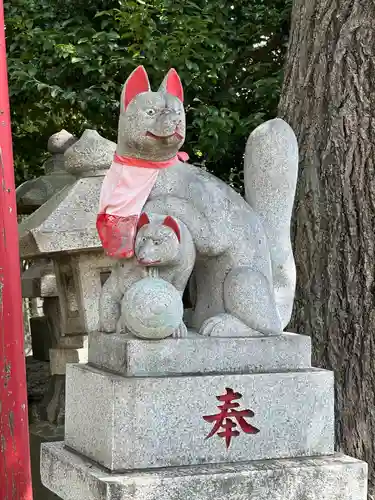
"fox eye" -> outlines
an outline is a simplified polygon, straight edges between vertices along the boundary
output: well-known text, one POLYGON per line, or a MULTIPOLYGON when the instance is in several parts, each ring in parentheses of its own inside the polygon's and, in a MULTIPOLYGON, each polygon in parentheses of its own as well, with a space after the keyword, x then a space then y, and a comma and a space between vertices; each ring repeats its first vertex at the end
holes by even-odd
POLYGON ((154 243, 157 247, 160 243, 159 241, 154 241, 154 243))
POLYGON ((149 116, 154 116, 156 112, 154 109, 151 108, 146 110, 146 114, 149 116))

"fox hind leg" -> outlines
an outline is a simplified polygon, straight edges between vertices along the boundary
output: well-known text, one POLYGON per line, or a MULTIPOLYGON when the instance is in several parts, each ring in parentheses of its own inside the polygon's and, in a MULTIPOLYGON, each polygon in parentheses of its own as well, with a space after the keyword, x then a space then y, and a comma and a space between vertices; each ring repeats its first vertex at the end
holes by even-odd
POLYGON ((260 272, 256 271, 249 267, 238 267, 233 269, 227 276, 224 282, 224 303, 226 312, 231 314, 239 319, 249 327, 265 335, 276 335, 282 333, 282 326, 280 317, 277 309, 272 286, 264 275, 260 272))
POLYGON ((276 305, 272 289, 267 279, 263 274, 248 267, 236 267, 227 276, 223 285, 223 292, 225 312, 214 316, 205 321, 199 330, 202 335, 226 337, 241 337, 265 335, 278 335, 282 333, 282 329, 281 320, 276 305))

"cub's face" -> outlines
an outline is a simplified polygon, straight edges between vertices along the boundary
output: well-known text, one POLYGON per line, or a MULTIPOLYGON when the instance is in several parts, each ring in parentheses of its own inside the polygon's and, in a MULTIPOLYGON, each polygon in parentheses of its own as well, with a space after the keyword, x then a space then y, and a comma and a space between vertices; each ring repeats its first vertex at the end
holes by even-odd
POLYGON ((135 246, 135 255, 139 263, 145 266, 161 266, 175 263, 179 260, 180 254, 180 243, 179 238, 175 231, 170 227, 161 223, 157 224, 153 223, 148 223, 139 229, 136 237, 135 246))

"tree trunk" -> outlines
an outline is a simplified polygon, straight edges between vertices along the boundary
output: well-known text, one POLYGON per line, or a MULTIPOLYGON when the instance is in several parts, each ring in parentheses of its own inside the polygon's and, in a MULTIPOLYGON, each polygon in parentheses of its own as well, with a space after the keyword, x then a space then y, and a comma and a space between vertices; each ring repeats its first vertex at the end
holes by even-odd
POLYGON ((300 145, 300 172, 295 205, 294 240, 298 279, 293 324, 293 329, 311 335, 313 342, 313 358, 315 365, 334 370, 336 379, 336 431, 337 449, 368 462, 372 487, 375 482, 375 286, 374 277, 375 209, 375 0, 294 0, 291 29, 283 89, 278 113, 295 129, 300 145))

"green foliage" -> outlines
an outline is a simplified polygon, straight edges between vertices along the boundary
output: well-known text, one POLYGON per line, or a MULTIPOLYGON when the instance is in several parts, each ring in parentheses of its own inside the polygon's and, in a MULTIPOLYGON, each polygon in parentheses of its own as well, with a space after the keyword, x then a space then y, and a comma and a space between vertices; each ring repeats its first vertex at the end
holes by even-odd
POLYGON ((290 0, 218 0, 214 1, 202 0, 96 0, 11 0, 5 4, 9 78, 13 125, 16 177, 18 182, 39 174, 49 136, 63 127, 79 136, 86 127, 97 129, 105 137, 116 140, 119 95, 126 77, 139 64, 146 66, 153 87, 157 87, 170 67, 176 67, 184 84, 188 126, 185 150, 191 155, 191 161, 200 163, 227 181, 233 181, 242 168, 242 157, 246 139, 250 131, 262 121, 275 115, 280 92, 281 74, 288 30, 290 0))

